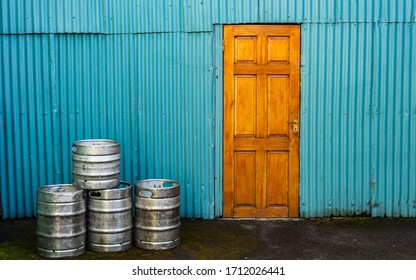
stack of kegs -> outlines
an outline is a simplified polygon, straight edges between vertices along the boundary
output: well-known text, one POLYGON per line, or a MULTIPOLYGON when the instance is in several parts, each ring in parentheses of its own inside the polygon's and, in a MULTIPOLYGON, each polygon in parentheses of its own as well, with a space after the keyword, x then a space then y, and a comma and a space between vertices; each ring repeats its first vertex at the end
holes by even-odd
POLYGON ((82 140, 74 142, 72 146, 72 160, 74 185, 86 190, 87 194, 87 245, 89 250, 101 252, 117 252, 126 250, 132 247, 132 186, 125 182, 120 182, 120 145, 117 141, 102 139, 92 139, 88 140, 82 140))
POLYGON ((135 236, 135 244, 138 248, 150 250, 161 250, 172 249, 180 244, 180 187, 177 182, 166 179, 157 179, 138 181, 135 185, 135 225, 133 229, 133 202, 132 185, 126 182, 120 181, 120 144, 114 140, 100 139, 88 139, 74 142, 72 146, 72 162, 73 184, 41 186, 38 190, 37 249, 39 255, 48 258, 75 257, 84 253, 86 246, 90 251, 103 252, 119 252, 131 249, 133 236, 135 236))

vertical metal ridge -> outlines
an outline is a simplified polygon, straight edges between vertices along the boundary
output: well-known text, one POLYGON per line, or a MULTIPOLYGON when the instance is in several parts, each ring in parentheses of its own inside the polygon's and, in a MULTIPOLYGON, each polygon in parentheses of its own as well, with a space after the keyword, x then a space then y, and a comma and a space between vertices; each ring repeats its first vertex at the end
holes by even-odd
MULTIPOLYGON (((416 131, 415 127, 416 123, 416 97, 414 93, 416 92, 416 69, 414 69, 413 64, 409 63, 407 71, 404 71, 404 75, 409 74, 406 80, 408 84, 407 85, 409 91, 408 102, 409 106, 407 112, 409 123, 407 128, 408 134, 408 141, 407 141, 409 149, 407 161, 408 162, 409 172, 407 173, 408 179, 408 193, 409 195, 408 200, 408 204, 412 199, 410 195, 412 192, 414 196, 416 192, 412 187, 412 183, 416 182, 416 173, 411 171, 416 169, 416 148, 413 144, 416 138, 416 131)), ((409 47, 407 50, 409 50, 408 56, 403 57, 403 61, 414 61, 416 58, 416 54, 414 51, 416 44, 416 31, 414 27, 409 25, 408 28, 409 36, 404 37, 409 39, 408 43, 409 47)), ((415 208, 416 206, 415 200, 413 200, 413 208, 415 208)))
POLYGON ((213 145, 214 153, 214 199, 212 202, 214 209, 213 216, 222 216, 222 207, 223 203, 222 194, 223 180, 222 176, 223 168, 223 116, 223 43, 223 30, 221 25, 215 25, 214 28, 213 41, 212 45, 214 46, 213 51, 213 86, 214 91, 213 96, 215 103, 215 110, 214 115, 215 119, 214 128, 214 137, 215 137, 213 145))
POLYGON ((11 42, 14 38, 10 37, 0 37, 2 40, 2 61, 5 62, 1 64, 2 69, 2 78, 4 78, 4 82, 2 82, 2 89, 5 93, 1 95, 2 99, 2 109, 4 112, 2 115, 2 144, 2 171, 3 169, 8 176, 1 176, 2 187, 1 200, 2 198, 3 216, 7 217, 11 216, 16 217, 16 212, 13 208, 15 207, 15 201, 12 193, 13 189, 9 187, 10 184, 14 178, 14 173, 13 166, 9 164, 10 153, 14 151, 10 146, 12 133, 10 124, 11 120, 11 113, 12 97, 11 99, 12 92, 10 83, 12 82, 10 69, 11 67, 10 57, 11 42))
MULTIPOLYGON (((2 143, 0 146, 0 170, 3 170, 4 174, 9 174, 8 171, 6 161, 6 135, 5 131, 6 127, 5 120, 5 104, 6 82, 7 84, 5 66, 8 65, 6 60, 4 47, 5 43, 4 40, 0 40, 0 58, 3 62, 0 66, 0 78, 2 82, 0 84, 0 92, 3 93, 0 99, 0 143, 2 143)), ((6 180, 7 176, 2 175, 4 176, 0 176, 0 202, 2 206, 0 210, 3 214, 5 211, 8 215, 9 201, 5 198, 8 197, 8 192, 6 180)), ((3 19, 1 19, 1 26, 3 26, 3 19)), ((0 6, 0 10, 4 7, 0 6)))

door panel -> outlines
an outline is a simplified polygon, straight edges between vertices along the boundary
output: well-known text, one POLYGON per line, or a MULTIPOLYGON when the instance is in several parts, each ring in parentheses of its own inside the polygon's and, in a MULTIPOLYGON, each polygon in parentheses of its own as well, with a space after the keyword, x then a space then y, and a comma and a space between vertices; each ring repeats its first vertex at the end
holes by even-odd
POLYGON ((254 37, 236 37, 235 40, 235 62, 238 63, 256 63, 257 61, 257 56, 258 52, 257 50, 258 46, 257 41, 257 37, 253 36, 254 37))
POLYGON ((235 93, 234 99, 236 103, 235 108, 235 136, 239 137, 250 136, 254 137, 256 129, 256 107, 257 93, 256 76, 252 75, 251 76, 245 75, 236 75, 235 80, 235 93))
POLYGON ((228 217, 297 217, 299 210, 298 194, 299 182, 299 136, 294 126, 299 130, 299 123, 294 124, 295 119, 299 120, 299 88, 300 32, 299 26, 265 25, 233 25, 224 27, 224 183, 223 216, 228 217))
POLYGON ((267 50, 268 56, 267 62, 270 63, 289 63, 290 41, 290 37, 288 36, 267 36, 267 50))
POLYGON ((267 207, 276 206, 287 205, 288 201, 288 152, 269 152, 267 159, 267 207))
POLYGON ((242 206, 247 207, 255 207, 256 191, 256 153, 252 151, 248 151, 244 152, 235 152, 235 163, 236 167, 235 172, 236 176, 235 193, 235 203, 236 207, 242 206))
POLYGON ((268 96, 268 136, 283 135, 288 135, 288 126, 286 125, 289 121, 289 80, 289 76, 277 75, 269 75, 268 78, 267 90, 268 96))

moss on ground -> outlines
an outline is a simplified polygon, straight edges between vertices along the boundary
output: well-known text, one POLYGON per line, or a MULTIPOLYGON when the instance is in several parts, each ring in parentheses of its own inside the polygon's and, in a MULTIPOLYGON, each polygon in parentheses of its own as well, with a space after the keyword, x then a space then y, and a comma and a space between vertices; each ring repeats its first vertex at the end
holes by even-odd
MULTIPOLYGON (((412 218, 403 219, 350 217, 344 218, 309 219, 297 221, 285 221, 203 220, 197 220, 183 219, 181 227, 181 244, 172 250, 160 251, 149 251, 134 247, 124 252, 112 253, 100 253, 87 250, 85 254, 71 259, 82 260, 212 260, 228 259, 232 260, 253 259, 340 259, 344 258, 355 259, 359 258, 366 259, 415 259, 415 254, 413 249, 415 242, 414 233, 416 229, 416 220, 412 218)), ((37 255, 36 246, 36 219, 21 219, 15 220, 0 221, 0 260, 34 260, 43 258, 37 255)))
POLYGON ((25 241, 21 240, 15 240, 17 241, 0 243, 0 259, 5 260, 30 260, 43 259, 36 254, 33 252, 35 251, 33 247, 28 245, 25 241))
MULTIPOLYGON (((170 250, 152 251, 140 249, 134 246, 130 249, 123 252, 107 253, 94 252, 87 250, 83 255, 67 259, 82 260, 162 260, 185 259, 205 260, 220 259, 243 259, 245 254, 254 249, 258 241, 256 238, 237 225, 229 226, 229 222, 213 221, 190 220, 184 219, 181 226, 181 244, 177 247, 170 250)), ((0 259, 7 260, 26 260, 45 259, 38 255, 36 249, 36 220, 34 219, 3 222, 0 227, 0 259)))

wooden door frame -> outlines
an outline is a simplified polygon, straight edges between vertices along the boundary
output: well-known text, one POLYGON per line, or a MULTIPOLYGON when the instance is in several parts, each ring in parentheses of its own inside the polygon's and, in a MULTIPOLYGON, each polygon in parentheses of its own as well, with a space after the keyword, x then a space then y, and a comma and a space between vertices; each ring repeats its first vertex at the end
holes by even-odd
MULTIPOLYGON (((215 24, 213 27, 213 56, 215 68, 214 71, 215 105, 215 162, 214 195, 214 213, 215 217, 223 217, 223 153, 224 149, 223 134, 223 118, 224 80, 223 50, 224 32, 224 26, 229 25, 238 25, 236 24, 215 24)), ((300 171, 301 173, 300 164, 300 156, 299 154, 298 183, 298 202, 297 204, 299 216, 300 216, 300 171)), ((301 65, 299 65, 299 111, 301 108, 301 65)), ((282 24, 260 23, 256 23, 256 25, 295 25, 302 26, 299 24, 282 24)), ((300 28, 300 59, 302 54, 302 33, 300 28)), ((301 140, 299 131, 299 152, 300 154, 301 140)), ((299 114, 299 122, 302 124, 301 114, 299 114)), ((237 24, 241 26, 245 24, 237 24)))

